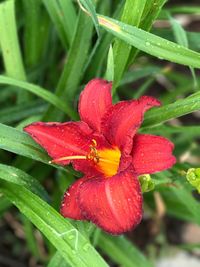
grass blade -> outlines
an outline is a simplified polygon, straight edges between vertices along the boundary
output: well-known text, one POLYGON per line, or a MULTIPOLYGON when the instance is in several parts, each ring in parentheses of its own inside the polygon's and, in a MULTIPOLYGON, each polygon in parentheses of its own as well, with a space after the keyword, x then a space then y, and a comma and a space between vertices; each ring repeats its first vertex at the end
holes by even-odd
POLYGON ((39 182, 31 176, 21 170, 11 166, 3 164, 0 164, 0 179, 4 180, 11 183, 21 186, 23 186, 30 190, 32 192, 36 194, 46 200, 49 200, 49 198, 46 192, 39 182))
POLYGON ((117 37, 140 50, 145 52, 156 57, 168 60, 177 63, 197 68, 200 68, 200 54, 196 52, 186 48, 182 46, 150 33, 136 27, 128 25, 118 21, 102 15, 98 15, 99 22, 102 27, 113 34, 117 37))
POLYGON ((88 240, 81 235, 72 225, 59 214, 50 206, 48 204, 25 188, 11 183, 5 182, 1 182, 1 190, 18 208, 48 239, 57 249, 65 260, 72 266, 85 267, 109 267, 105 262, 88 241, 88 240))
POLYGON ((76 113, 71 110, 61 98, 60 100, 57 96, 50 92, 44 89, 39 86, 29 83, 21 81, 15 79, 0 75, 0 84, 4 84, 9 85, 16 86, 20 89, 23 89, 28 91, 40 97, 45 100, 49 103, 53 105, 57 108, 61 110, 73 118, 76 118, 76 113))
POLYGON ((101 233, 100 238, 99 236, 99 241, 98 245, 102 251, 110 257, 113 261, 121 266, 126 267, 152 267, 151 263, 140 253, 138 249, 131 244, 128 240, 126 240, 124 236, 116 237, 101 233))
POLYGON ((47 0, 43 0, 43 4, 44 4, 56 28, 56 29, 64 47, 66 48, 72 43, 74 31, 75 31, 75 27, 77 18, 74 6, 73 5, 72 1, 61 0, 51 1, 47 0))
POLYGON ((145 127, 157 125, 157 124, 162 123, 171 119, 175 118, 191 113, 200 109, 200 93, 198 92, 184 99, 177 100, 177 101, 171 104, 166 105, 157 109, 157 108, 151 110, 146 114, 145 119, 143 126, 145 127))

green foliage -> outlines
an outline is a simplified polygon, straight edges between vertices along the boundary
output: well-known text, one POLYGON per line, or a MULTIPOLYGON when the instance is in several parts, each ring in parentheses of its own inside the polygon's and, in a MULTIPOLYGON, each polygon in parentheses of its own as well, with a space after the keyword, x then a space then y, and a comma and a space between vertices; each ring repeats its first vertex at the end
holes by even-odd
MULTIPOLYGON (((152 258, 147 245, 146 256, 125 236, 116 237, 100 232, 98 228, 85 222, 77 222, 61 217, 58 212, 61 198, 65 188, 73 182, 75 176, 80 176, 71 167, 63 168, 49 163, 50 158, 42 148, 38 145, 22 130, 25 125, 35 121, 55 121, 78 120, 77 103, 81 91, 90 78, 99 77, 112 81, 114 100, 137 98, 144 94, 154 95, 162 101, 163 105, 147 112, 140 132, 162 135, 171 139, 175 145, 175 153, 179 164, 170 170, 150 176, 144 175, 139 177, 144 196, 145 201, 144 210, 154 220, 156 211, 155 192, 159 194, 168 215, 200 225, 199 201, 193 197, 193 190, 200 192, 200 183, 198 162, 200 155, 197 140, 200 134, 200 127, 192 113, 200 109, 199 78, 194 68, 200 69, 200 48, 199 43, 200 33, 190 31, 190 27, 186 29, 173 16, 177 14, 185 14, 190 20, 190 14, 200 14, 200 6, 176 5, 172 1, 158 0, 95 1, 91 0, 74 1, 70 0, 2 0, 0 4, 0 164, 0 217, 4 216, 5 212, 12 213, 14 205, 19 209, 13 215, 22 227, 29 254, 46 267, 102 267, 114 264, 126 267, 153 267, 152 258), (37 230, 41 232, 41 239, 46 255, 42 255, 38 245, 37 230), (167 29, 162 27, 162 19, 172 27, 167 29), (185 157, 188 164, 181 163, 185 157), (157 16, 161 21, 155 23, 157 16)), ((21 247, 17 244, 13 250, 20 251, 21 247)))

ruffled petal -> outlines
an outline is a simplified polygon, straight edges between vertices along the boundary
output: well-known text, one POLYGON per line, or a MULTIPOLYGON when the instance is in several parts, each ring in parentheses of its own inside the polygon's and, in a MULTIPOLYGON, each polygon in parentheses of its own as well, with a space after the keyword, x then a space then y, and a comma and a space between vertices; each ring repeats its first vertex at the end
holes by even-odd
MULTIPOLYGON (((49 123, 37 122, 24 127, 24 131, 28 133, 36 142, 42 146, 53 159, 56 159, 68 156, 77 155, 86 155, 89 151, 89 146, 91 142, 91 138, 92 130, 83 122, 54 123, 49 123)), ((69 164, 70 160, 64 160, 57 163, 62 165, 69 164)))
POLYGON ((176 159, 172 154, 172 153, 174 146, 172 142, 165 138, 164 137, 145 134, 139 134, 134 137, 133 144, 132 156, 133 158, 133 165, 134 169, 138 175, 141 174, 149 174, 153 173, 167 169, 171 167, 175 164, 176 160, 176 159))
POLYGON ((79 191, 80 185, 88 179, 87 177, 82 177, 84 178, 79 179, 71 185, 65 193, 61 204, 60 213, 65 217, 77 220, 83 220, 85 219, 81 212, 79 205, 77 201, 77 197, 79 193, 79 191))
POLYGON ((81 184, 79 191, 78 200, 80 207, 82 211, 82 215, 87 219, 91 221, 106 231, 113 234, 121 234, 134 228, 140 221, 142 217, 142 198, 140 186, 137 178, 132 171, 124 171, 110 178, 101 178, 91 179, 81 184))
POLYGON ((112 104, 111 90, 112 84, 112 83, 102 79, 93 79, 87 84, 85 88, 81 94, 79 102, 79 112, 81 119, 82 120, 88 124, 91 128, 99 132, 100 132, 101 120, 102 117, 107 110, 112 104))
POLYGON ((131 152, 133 141, 133 137, 140 126, 143 120, 144 112, 151 108, 155 106, 159 106, 161 102, 152 97, 144 96, 137 100, 127 101, 123 101, 118 103, 111 107, 105 115, 102 120, 102 131, 106 138, 114 145, 118 146, 123 152, 128 154, 131 152))

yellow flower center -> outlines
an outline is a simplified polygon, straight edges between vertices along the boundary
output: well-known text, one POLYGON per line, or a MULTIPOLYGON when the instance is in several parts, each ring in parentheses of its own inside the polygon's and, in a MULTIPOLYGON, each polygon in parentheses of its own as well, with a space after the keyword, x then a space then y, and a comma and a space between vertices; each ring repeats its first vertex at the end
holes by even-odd
POLYGON ((67 160, 74 160, 79 159, 88 160, 93 162, 97 170, 104 174, 105 177, 108 178, 116 174, 118 170, 121 154, 120 149, 119 151, 118 147, 114 147, 110 149, 106 148, 101 149, 97 149, 97 144, 96 140, 92 139, 92 145, 90 145, 90 151, 86 156, 80 155, 76 155, 64 157, 57 159, 52 160, 50 163, 56 163, 67 160))
POLYGON ((116 147, 115 147, 111 149, 98 149, 97 151, 97 144, 95 140, 93 138, 92 143, 92 144, 90 147, 90 152, 87 156, 87 159, 92 160, 95 164, 97 169, 101 172, 107 177, 110 177, 116 174, 118 170, 121 154, 120 150, 116 147))

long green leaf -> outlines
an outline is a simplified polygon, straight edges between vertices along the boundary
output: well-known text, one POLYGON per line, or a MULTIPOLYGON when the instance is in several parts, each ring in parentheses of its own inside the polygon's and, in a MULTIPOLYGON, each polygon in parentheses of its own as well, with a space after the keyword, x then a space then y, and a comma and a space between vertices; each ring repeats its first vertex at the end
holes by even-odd
MULTIPOLYGON (((6 74, 11 77, 22 80, 26 80, 26 76, 20 49, 19 41, 17 33, 17 28, 15 14, 15 2, 14 0, 10 0, 8 1, 4 1, 4 2, 0 4, 0 45, 2 52, 5 68, 6 74)), ((18 101, 20 102, 24 102, 28 100, 29 99, 29 95, 25 92, 19 92, 18 97, 18 101)))
POLYGON ((75 29, 76 21, 77 18, 74 6, 73 5, 72 1, 67 0, 57 0, 55 1, 43 0, 43 2, 55 26, 64 47, 67 48, 69 44, 73 43, 72 42, 75 29))
MULTIPOLYGON (((114 45, 113 49, 115 66, 114 73, 114 78, 113 91, 117 87, 119 83, 127 65, 131 50, 132 49, 131 45, 119 39, 116 39, 114 45)), ((134 1, 130 0, 126 0, 124 7, 123 14, 122 13, 121 21, 127 24, 135 26, 138 26, 140 23, 144 9, 146 2, 146 0, 138 0, 134 1)))
POLYGON ((39 145, 32 140, 27 134, 20 131, 12 127, 7 126, 2 124, 0 124, 0 148, 26 157, 46 163, 48 163, 49 159, 49 158, 39 145))
MULTIPOLYGON (((22 103, 12 107, 13 106, 6 108, 2 108, 0 111, 0 123, 10 124, 16 122, 21 121, 19 120, 27 119, 29 116, 41 114, 47 109, 47 105, 37 100, 38 101, 33 100, 35 101, 30 101, 27 103, 22 103)), ((33 121, 37 121, 36 119, 33 121)))
POLYGON ((47 194, 43 187, 42 187, 38 181, 31 176, 21 170, 11 166, 3 164, 0 164, 0 179, 2 179, 20 186, 24 186, 25 187, 34 193, 45 199, 49 199, 47 194))
POLYGON ((151 33, 145 31, 136 27, 128 25, 118 21, 102 15, 98 15, 99 23, 105 29, 113 34, 117 37, 140 50, 141 50, 151 55, 177 63, 197 68, 200 68, 200 54, 196 52, 186 48, 182 46, 157 36, 151 33))
POLYGON ((167 211, 169 214, 182 219, 189 221, 191 221, 200 225, 200 217, 199 213, 200 205, 191 194, 191 192, 186 190, 183 186, 179 185, 178 184, 176 189, 176 187, 170 187, 160 188, 160 191, 165 203, 167 211))
POLYGON ((60 100, 57 96, 50 92, 44 89, 39 86, 26 82, 25 82, 11 78, 4 76, 0 75, 0 84, 4 84, 9 85, 16 86, 20 89, 23 89, 28 91, 40 97, 53 105, 57 108, 63 111, 69 115, 71 117, 75 117, 75 112, 74 112, 70 109, 68 107, 65 102, 61 98, 60 100))
POLYGON ((71 266, 84 267, 109 267, 105 262, 88 241, 88 240, 81 235, 72 225, 59 214, 50 206, 48 204, 25 188, 11 183, 5 182, 0 182, 1 190, 18 208, 50 241, 57 249, 63 257, 71 266))
POLYGON ((91 16, 95 27, 98 35, 100 34, 99 29, 99 25, 97 16, 95 8, 95 6, 92 0, 79 0, 79 1, 91 16))
POLYGON ((42 58, 43 53, 48 41, 49 23, 49 19, 48 15, 41 7, 41 0, 22 0, 23 7, 24 24, 24 43, 24 52, 25 56, 24 57, 25 62, 28 67, 33 67, 40 63, 42 58))
MULTIPOLYGON (((76 93, 82 77, 83 73, 84 65, 88 56, 88 52, 90 47, 90 42, 92 35, 93 24, 89 17, 80 11, 77 22, 76 29, 71 48, 69 51, 67 60, 57 86, 56 91, 56 95, 61 98, 65 98, 67 103, 71 107, 74 101, 75 92, 76 93)), ((44 117, 45 120, 58 120, 58 115, 56 110, 50 107, 44 117)))
POLYGON ((60 253, 58 252, 56 252, 50 261, 47 267, 69 267, 70 265, 64 261, 64 260, 60 253))
POLYGON ((162 107, 153 109, 148 112, 145 117, 145 120, 143 125, 144 127, 156 125, 171 119, 175 118, 191 113, 200 109, 200 93, 198 92, 184 99, 177 100, 177 101, 171 104, 166 105, 162 107))
POLYGON ((126 267, 152 267, 151 263, 147 260, 133 244, 127 240, 124 236, 116 237, 101 233, 99 240, 98 245, 103 252, 110 257, 113 261, 121 266, 126 267))
POLYGON ((4 2, 0 4, 0 44, 4 61, 6 72, 8 76, 19 79, 24 80, 26 79, 25 72, 21 55, 17 33, 17 28, 15 18, 15 4, 14 0, 9 0, 11 1, 4 1, 4 2))

